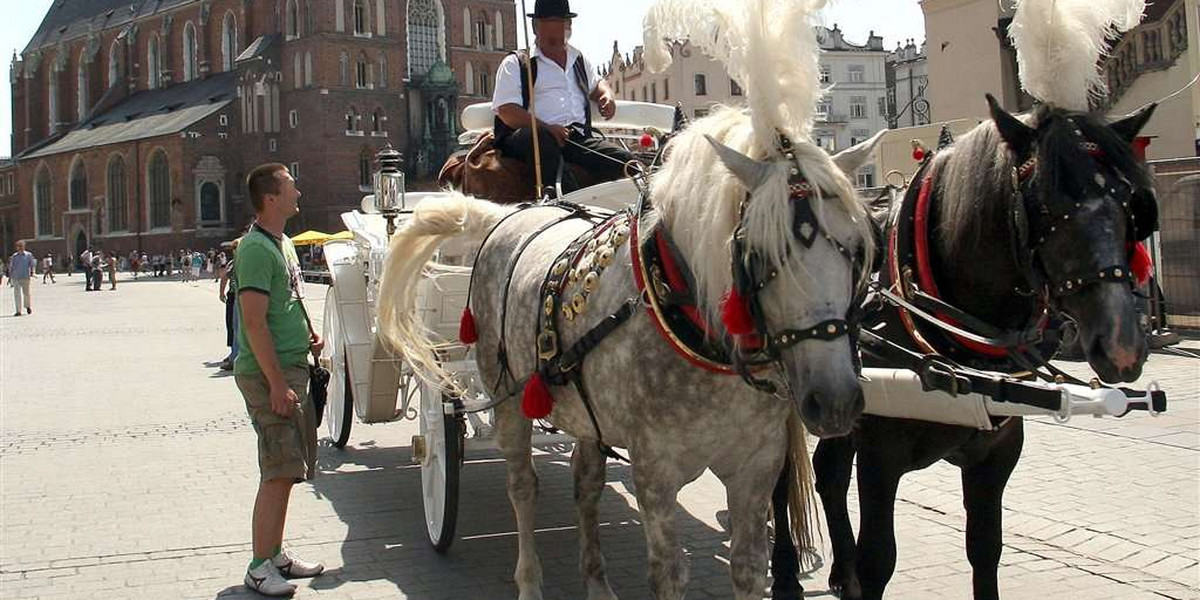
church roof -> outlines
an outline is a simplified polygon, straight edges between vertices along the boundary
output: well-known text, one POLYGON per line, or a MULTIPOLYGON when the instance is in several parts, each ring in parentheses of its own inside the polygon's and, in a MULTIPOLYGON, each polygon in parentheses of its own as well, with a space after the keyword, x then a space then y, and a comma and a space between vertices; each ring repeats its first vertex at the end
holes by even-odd
POLYGON ((22 53, 30 52, 84 35, 129 23, 198 0, 54 0, 37 31, 30 40, 22 53))
POLYGON ((230 104, 236 97, 237 73, 223 72, 204 79, 156 90, 137 93, 72 130, 59 140, 21 157, 22 160, 87 149, 101 146, 178 133, 230 104))

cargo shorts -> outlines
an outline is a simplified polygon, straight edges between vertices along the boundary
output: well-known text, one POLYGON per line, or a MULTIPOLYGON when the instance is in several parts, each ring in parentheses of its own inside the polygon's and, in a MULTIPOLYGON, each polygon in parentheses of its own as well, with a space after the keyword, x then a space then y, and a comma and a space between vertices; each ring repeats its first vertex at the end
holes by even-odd
POLYGON ((316 477, 317 441, 315 410, 308 393, 309 373, 307 365, 283 367, 283 373, 286 381, 299 399, 299 406, 295 407, 290 418, 280 416, 271 410, 269 383, 263 374, 235 375, 235 381, 244 398, 249 416, 258 438, 258 459, 262 482, 285 477, 298 483, 316 477))

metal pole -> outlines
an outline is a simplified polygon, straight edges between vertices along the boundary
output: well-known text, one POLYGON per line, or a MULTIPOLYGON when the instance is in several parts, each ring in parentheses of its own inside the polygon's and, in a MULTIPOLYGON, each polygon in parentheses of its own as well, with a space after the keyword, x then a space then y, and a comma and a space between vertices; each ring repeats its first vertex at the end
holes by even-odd
POLYGON ((524 29, 526 41, 526 71, 527 86, 529 90, 529 105, 527 110, 531 118, 530 126, 531 130, 535 165, 535 198, 541 198, 543 186, 538 126, 535 108, 535 97, 534 82, 532 74, 532 53, 533 43, 530 36, 525 0, 521 0, 521 18, 524 29))

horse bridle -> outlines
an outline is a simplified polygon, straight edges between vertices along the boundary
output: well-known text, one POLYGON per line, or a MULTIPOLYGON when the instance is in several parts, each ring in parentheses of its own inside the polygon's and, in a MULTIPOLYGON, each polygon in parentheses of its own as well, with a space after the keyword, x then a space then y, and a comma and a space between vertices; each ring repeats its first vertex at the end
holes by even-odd
MULTIPOLYGON (((1092 283, 1119 283, 1134 287, 1136 283, 1127 260, 1119 264, 1088 264, 1056 279, 1051 277, 1040 260, 1040 248, 1082 211, 1083 203, 1077 199, 1063 210, 1054 211, 1037 193, 1034 176, 1038 166, 1036 154, 1011 169, 1011 181, 1014 190, 1010 213, 1012 223, 1014 258, 1030 280, 1032 291, 1041 291, 1047 300, 1057 301, 1077 293, 1092 283), (1037 223, 1031 222, 1030 213, 1038 215, 1037 223)), ((1127 236, 1130 242, 1139 241, 1149 236, 1157 226, 1157 209, 1153 198, 1139 193, 1125 176, 1118 172, 1116 178, 1106 177, 1099 168, 1087 182, 1083 197, 1099 196, 1119 203, 1127 219, 1127 236)), ((1080 148, 1097 161, 1104 159, 1104 154, 1094 142, 1087 141, 1076 124, 1073 131, 1080 140, 1080 148)))
MULTIPOLYGON (((756 352, 745 352, 748 348, 736 347, 731 353, 735 367, 747 383, 763 392, 774 394, 777 390, 775 383, 754 376, 750 367, 781 363, 782 352, 804 341, 812 339, 831 341, 847 335, 853 356, 857 356, 855 332, 861 316, 858 310, 860 291, 852 301, 846 318, 825 320, 809 326, 771 333, 767 327, 759 296, 780 273, 780 266, 772 265, 767 258, 747 245, 744 232, 745 212, 751 196, 748 192, 739 211, 739 222, 734 232, 731 248, 735 289, 747 303, 754 322, 755 336, 761 341, 756 352)), ((791 141, 785 136, 780 136, 780 149, 790 165, 788 185, 790 202, 793 208, 792 234, 805 249, 812 248, 819 237, 825 239, 852 265, 853 281, 859 281, 863 264, 863 253, 861 248, 853 252, 830 234, 821 224, 812 205, 817 191, 802 175, 797 167, 791 141)))

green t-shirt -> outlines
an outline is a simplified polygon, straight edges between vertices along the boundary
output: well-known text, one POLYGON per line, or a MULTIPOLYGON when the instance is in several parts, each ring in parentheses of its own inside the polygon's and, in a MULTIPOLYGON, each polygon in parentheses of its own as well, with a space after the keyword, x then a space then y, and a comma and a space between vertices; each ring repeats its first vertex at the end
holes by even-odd
MULTIPOLYGON (((269 296, 267 322, 281 367, 306 365, 309 348, 309 332, 301 301, 302 277, 298 258, 291 240, 285 235, 279 240, 255 226, 250 233, 244 236, 235 254, 234 269, 238 277, 237 292, 239 297, 245 294, 264 293, 269 296)), ((239 353, 234 364, 234 374, 258 374, 262 371, 244 326, 246 321, 240 319, 238 330, 239 353)))

